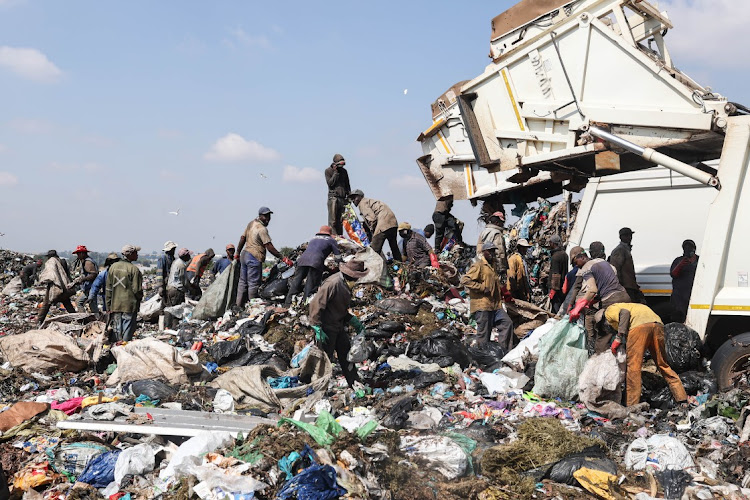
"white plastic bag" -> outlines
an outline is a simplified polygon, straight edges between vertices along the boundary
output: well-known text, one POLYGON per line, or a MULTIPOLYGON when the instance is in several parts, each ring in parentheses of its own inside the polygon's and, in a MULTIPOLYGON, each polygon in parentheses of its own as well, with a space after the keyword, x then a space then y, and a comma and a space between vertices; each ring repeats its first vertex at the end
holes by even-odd
POLYGON ((230 392, 224 389, 219 389, 216 394, 213 403, 213 408, 215 413, 233 413, 235 409, 235 404, 233 396, 230 392))
POLYGON ((415 455, 449 479, 455 479, 461 476, 466 472, 468 461, 466 454, 460 446, 454 441, 447 437, 437 436, 405 436, 401 438, 400 449, 410 455, 415 455))
POLYGON ((139 310, 139 314, 144 321, 149 321, 155 318, 160 312, 162 304, 162 298, 157 294, 141 304, 139 310))
POLYGON ((119 454, 115 467, 114 478, 115 476, 115 483, 119 486, 126 475, 141 475, 153 471, 155 464, 155 455, 157 451, 148 444, 143 443, 124 450, 119 454))
POLYGON ((625 466, 633 470, 643 470, 648 467, 658 470, 677 469, 682 470, 693 467, 694 463, 690 454, 684 444, 677 439, 666 434, 656 434, 647 439, 638 438, 630 444, 625 455, 625 466))
POLYGON ((503 367, 495 373, 485 372, 480 374, 479 378, 482 383, 488 390, 490 395, 507 393, 511 390, 521 389, 530 381, 529 377, 522 373, 518 373, 507 367, 503 367))
POLYGON ((219 448, 230 444, 233 440, 232 434, 228 432, 216 431, 206 431, 191 438, 183 443, 175 452, 166 468, 161 471, 159 476, 161 480, 166 480, 179 477, 190 474, 192 470, 191 465, 195 466, 200 464, 202 455, 206 453, 214 451, 219 448))
POLYGON ((368 359, 370 352, 369 346, 364 333, 364 331, 355 336, 351 343, 351 347, 347 359, 350 363, 360 363, 368 359))
POLYGON ((513 349, 504 356, 501 361, 518 371, 525 371, 525 362, 528 360, 534 360, 538 359, 539 353, 539 340, 550 331, 558 321, 551 317, 545 324, 535 329, 528 335, 513 349))

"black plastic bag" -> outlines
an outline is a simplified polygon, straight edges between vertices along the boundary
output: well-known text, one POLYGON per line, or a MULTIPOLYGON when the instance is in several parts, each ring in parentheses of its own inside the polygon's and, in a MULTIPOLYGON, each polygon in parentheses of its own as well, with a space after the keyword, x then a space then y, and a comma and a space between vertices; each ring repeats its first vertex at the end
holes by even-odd
POLYGON ((613 475, 617 475, 617 467, 615 463, 607 457, 603 449, 597 446, 592 446, 581 451, 567 456, 555 463, 549 470, 545 477, 547 477, 555 482, 571 485, 579 484, 572 474, 582 468, 586 468, 606 472, 613 475))
POLYGON ((463 370, 471 363, 471 357, 465 345, 452 334, 444 331, 438 330, 427 337, 411 344, 407 350, 407 355, 420 362, 425 363, 436 363, 443 367, 458 363, 463 370))
POLYGON ((476 365, 485 371, 492 371, 503 366, 501 360, 506 354, 504 349, 498 344, 494 342, 487 342, 468 347, 468 351, 472 359, 476 365))
POLYGON ((262 319, 258 322, 248 321, 242 324, 239 328, 238 333, 243 336, 251 336, 256 334, 261 335, 265 332, 268 320, 273 313, 273 310, 268 310, 264 315, 262 319))
POLYGON ((378 329, 366 329, 365 334, 366 338, 371 339, 389 339, 395 334, 392 332, 386 331, 378 329))
POLYGON ((383 425, 391 429, 396 430, 404 428, 408 420, 408 412, 412 410, 417 398, 409 397, 399 401, 393 406, 388 414, 383 421, 383 425))
POLYGON ((380 323, 376 328, 385 332, 389 332, 392 334, 401 332, 405 330, 405 326, 403 323, 396 321, 386 321, 380 323))
POLYGON ((671 368, 678 373, 699 369, 701 365, 701 355, 702 343, 697 332, 680 323, 668 323, 664 328, 665 333, 666 359, 671 368))
MULTIPOLYGON (((275 352, 265 352, 257 348, 248 351, 236 358, 223 364, 222 366, 229 367, 234 367, 254 365, 263 365, 268 364, 269 360, 274 356, 275 352)), ((283 370, 287 370, 289 368, 284 366, 283 370)))
POLYGON ((699 393, 704 394, 715 394, 718 390, 718 389, 714 371, 705 372, 690 371, 679 374, 680 379, 687 394, 693 396, 699 393))
POLYGON ((289 280, 279 277, 273 281, 268 283, 260 292, 261 297, 266 300, 271 300, 276 297, 280 297, 285 298, 289 290, 289 280))
POLYGON ((406 299, 400 298, 388 298, 378 301, 375 305, 379 308, 387 311, 404 314, 413 315, 417 314, 420 303, 415 304, 406 299))
POLYGON ((217 364, 221 365, 236 360, 246 354, 248 351, 245 338, 243 337, 230 341, 223 341, 217 342, 208 347, 208 351, 217 364))
POLYGON ((445 373, 441 370, 433 372, 426 372, 418 371, 416 376, 413 378, 412 383, 416 389, 421 389, 429 386, 438 382, 443 382, 445 379, 445 373))
POLYGON ((163 401, 173 396, 177 391, 169 385, 157 380, 148 379, 131 382, 131 392, 137 397, 143 394, 153 400, 158 400, 163 401))
POLYGON ((667 470, 656 472, 656 477, 662 486, 666 500, 678 500, 682 498, 686 488, 692 480, 692 476, 683 470, 675 469, 667 469, 667 470))

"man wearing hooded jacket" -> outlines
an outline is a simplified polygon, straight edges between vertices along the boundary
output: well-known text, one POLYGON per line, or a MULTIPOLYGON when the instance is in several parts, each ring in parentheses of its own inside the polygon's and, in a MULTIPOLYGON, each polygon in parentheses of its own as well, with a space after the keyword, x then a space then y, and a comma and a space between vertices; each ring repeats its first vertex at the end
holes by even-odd
POLYGON ((344 167, 346 163, 344 157, 340 154, 335 154, 332 163, 325 171, 325 177, 328 188, 328 199, 327 203, 328 211, 328 224, 332 229, 334 235, 343 236, 342 217, 344 208, 348 202, 348 197, 351 190, 348 172, 344 167))

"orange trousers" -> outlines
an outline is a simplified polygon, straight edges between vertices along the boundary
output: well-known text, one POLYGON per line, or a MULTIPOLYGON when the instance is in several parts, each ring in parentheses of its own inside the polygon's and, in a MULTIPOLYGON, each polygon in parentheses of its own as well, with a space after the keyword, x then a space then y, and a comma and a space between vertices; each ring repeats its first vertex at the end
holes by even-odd
POLYGON ((676 402, 682 402, 687 400, 687 395, 679 377, 666 361, 664 329, 663 325, 659 323, 650 323, 637 326, 629 331, 626 344, 627 367, 626 386, 626 406, 632 406, 639 403, 642 389, 642 368, 645 351, 649 350, 659 370, 667 382, 676 402))

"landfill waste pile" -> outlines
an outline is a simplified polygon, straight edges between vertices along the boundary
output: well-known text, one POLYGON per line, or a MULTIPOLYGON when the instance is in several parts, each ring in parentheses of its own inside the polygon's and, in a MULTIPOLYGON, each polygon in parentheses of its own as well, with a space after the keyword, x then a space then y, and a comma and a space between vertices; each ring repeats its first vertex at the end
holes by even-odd
POLYGON ((530 207, 525 204, 520 204, 511 212, 520 218, 511 227, 507 234, 507 238, 511 244, 519 239, 526 239, 532 246, 524 257, 527 265, 529 282, 532 294, 532 302, 541 306, 545 303, 549 292, 548 283, 551 252, 549 246, 549 240, 554 235, 558 235, 565 244, 575 222, 580 202, 559 202, 554 204, 543 198, 538 198, 536 205, 530 207))
MULTIPOLYGON (((668 342, 671 358, 681 361, 678 372, 690 397, 687 407, 678 407, 652 361, 645 363, 643 401, 651 404, 625 409, 616 402, 601 404, 602 396, 619 391, 619 362, 612 353, 587 358, 583 326, 557 319, 533 304, 516 301, 505 306, 516 327, 517 346, 507 353, 495 343, 477 344, 466 295, 456 284, 476 250, 457 247, 441 256, 440 269, 423 270, 384 261, 371 250, 357 253, 358 246, 341 242, 346 259, 362 259, 370 272, 354 287, 351 311, 366 326, 363 332, 353 337, 350 356, 363 382, 350 389, 337 362, 332 363, 315 343, 305 305, 297 297, 290 308, 280 307, 288 287, 289 269, 269 269, 263 298, 253 299, 241 310, 230 308, 236 263, 209 285, 200 301, 167 308, 180 321, 174 329, 159 330, 159 304, 147 307, 133 342, 111 344, 106 324, 90 313, 53 310, 41 330, 33 326, 42 296, 38 287, 0 296, 0 408, 0 498, 83 499, 191 498, 210 499, 471 499, 566 498, 640 499, 661 498, 747 498, 750 493, 750 393, 740 388, 719 394, 711 375, 685 342, 668 342)), ((158 301, 153 280, 147 280, 144 305, 158 301)), ((687 338, 684 330, 668 326, 669 332, 687 338)))

